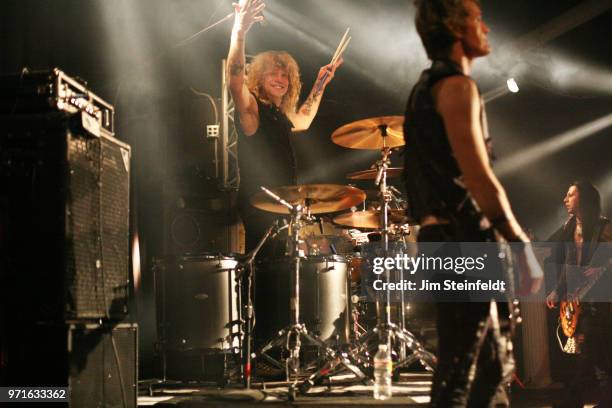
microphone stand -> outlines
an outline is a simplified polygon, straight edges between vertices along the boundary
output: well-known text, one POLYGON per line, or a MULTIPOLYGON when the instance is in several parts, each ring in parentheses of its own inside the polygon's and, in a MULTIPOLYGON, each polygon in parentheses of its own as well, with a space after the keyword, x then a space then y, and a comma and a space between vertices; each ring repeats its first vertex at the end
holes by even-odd
POLYGON ((254 326, 254 310, 252 292, 255 270, 253 267, 253 263, 258 253, 268 239, 272 238, 283 229, 287 228, 287 226, 279 227, 279 221, 275 220, 253 250, 249 252, 241 263, 241 268, 236 278, 239 288, 242 287, 242 279, 246 276, 246 286, 245 290, 246 294, 245 317, 244 326, 245 324, 245 333, 243 357, 243 376, 245 388, 250 390, 251 386, 252 360, 252 337, 254 326))

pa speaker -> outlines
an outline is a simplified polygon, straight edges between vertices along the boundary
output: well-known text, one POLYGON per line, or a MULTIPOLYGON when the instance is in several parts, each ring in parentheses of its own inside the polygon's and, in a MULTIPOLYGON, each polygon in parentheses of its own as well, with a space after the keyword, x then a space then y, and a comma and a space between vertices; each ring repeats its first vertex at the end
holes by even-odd
POLYGON ((82 128, 81 116, 58 112, 39 115, 25 115, 5 116, 0 118, 0 263, 0 284, 5 306, 4 311, 10 310, 11 318, 32 321, 61 321, 71 319, 122 319, 127 313, 129 286, 129 195, 130 147, 111 136, 92 137, 82 128))
POLYGON ((74 408, 137 408, 138 376, 138 330, 136 325, 124 323, 113 325, 85 324, 74 322, 63 324, 24 324, 11 327, 9 333, 3 333, 0 338, 2 349, 3 365, 0 377, 0 386, 48 386, 69 388, 69 407, 74 408))

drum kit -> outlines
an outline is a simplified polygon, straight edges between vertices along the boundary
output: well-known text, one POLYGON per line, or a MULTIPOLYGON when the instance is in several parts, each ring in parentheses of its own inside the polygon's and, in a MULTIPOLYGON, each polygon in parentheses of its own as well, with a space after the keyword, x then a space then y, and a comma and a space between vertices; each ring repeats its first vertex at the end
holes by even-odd
MULTIPOLYGON (((364 240, 364 229, 374 236, 384 256, 391 256, 393 251, 401 251, 405 240, 414 240, 413 233, 417 227, 405 216, 405 204, 399 191, 388 184, 387 179, 401 175, 403 168, 390 167, 393 149, 404 145, 402 116, 387 116, 360 120, 340 127, 330 136, 333 142, 346 148, 380 150, 381 156, 370 169, 347 174, 349 180, 373 181, 377 189, 377 205, 372 209, 354 210, 366 200, 366 192, 353 186, 322 184, 287 186, 268 189, 264 186, 251 199, 251 204, 258 209, 279 215, 279 219, 271 225, 253 250, 229 266, 229 259, 218 259, 216 271, 208 271, 208 285, 218 285, 216 289, 200 288, 201 296, 211 296, 216 303, 207 310, 200 310, 201 318, 207 313, 211 316, 223 313, 215 324, 208 322, 209 335, 191 336, 195 346, 214 347, 214 340, 226 339, 226 346, 238 350, 242 357, 241 373, 247 388, 251 386, 251 369, 254 359, 263 360, 284 372, 289 386, 289 397, 293 398, 298 390, 303 393, 332 373, 346 372, 367 385, 373 381, 367 374, 371 369, 372 350, 379 344, 388 344, 394 351, 397 368, 419 361, 426 370, 434 370, 435 359, 406 327, 404 297, 396 309, 400 312, 392 316, 391 296, 376 296, 376 324, 369 328, 357 321, 364 300, 354 289, 360 278, 361 257, 343 252, 364 240), (262 246, 286 229, 286 253, 278 259, 255 260, 262 246), (309 372, 303 345, 317 350, 315 370, 309 372), (321 218, 326 214, 350 210, 332 218, 333 225, 321 218), (222 290, 222 281, 231 282, 229 290, 222 290), (219 295, 227 291, 240 293, 237 297, 231 294, 219 295), (280 347, 283 353, 271 353, 280 347), (352 238, 351 245, 342 245, 352 238), (313 230, 319 229, 321 234, 314 234, 313 230)), ((392 274, 387 269, 381 277, 389 282, 392 274)), ((207 263, 206 258, 190 261, 207 263)))

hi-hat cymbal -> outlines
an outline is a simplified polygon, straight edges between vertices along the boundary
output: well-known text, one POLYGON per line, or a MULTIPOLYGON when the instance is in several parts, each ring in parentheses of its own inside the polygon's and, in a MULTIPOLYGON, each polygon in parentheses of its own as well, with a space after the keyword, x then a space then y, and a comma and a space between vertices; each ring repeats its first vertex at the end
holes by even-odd
MULTIPOLYGON (((330 184, 310 184, 308 185, 286 186, 269 189, 275 194, 283 199, 293 205, 299 204, 303 206, 308 205, 312 214, 317 214, 335 212, 344 210, 360 204, 365 200, 366 194, 360 189, 350 186, 330 184)), ((289 214, 289 209, 276 201, 262 191, 251 197, 251 204, 257 208, 269 212, 280 214, 289 214)))
MULTIPOLYGON (((357 180, 372 180, 376 179, 377 174, 378 170, 376 169, 369 169, 350 173, 346 176, 348 179, 357 180)), ((392 167, 387 169, 387 178, 399 177, 402 173, 403 169, 402 167, 392 167)))
POLYGON ((341 146, 350 148, 359 149, 379 150, 385 147, 393 148, 404 145, 403 128, 404 116, 385 116, 360 120, 344 125, 333 132, 331 138, 333 142, 341 146), (386 129, 387 136, 383 138, 383 129, 386 129))
MULTIPOLYGON (((337 224, 359 229, 381 229, 380 216, 380 210, 367 210, 365 211, 358 211, 342 214, 334 217, 333 222, 337 224)), ((389 224, 404 224, 408 223, 408 219, 405 214, 405 210, 400 210, 394 209, 389 211, 389 215, 388 220, 389 224)))

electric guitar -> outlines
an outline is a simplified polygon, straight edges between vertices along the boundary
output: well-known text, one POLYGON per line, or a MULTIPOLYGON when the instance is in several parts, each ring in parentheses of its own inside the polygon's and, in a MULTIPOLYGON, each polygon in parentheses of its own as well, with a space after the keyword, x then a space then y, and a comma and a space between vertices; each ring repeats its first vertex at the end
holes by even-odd
POLYGON ((581 312, 581 307, 580 302, 598 281, 605 271, 602 267, 600 271, 596 272, 591 276, 565 300, 560 302, 560 309, 559 318, 561 327, 565 336, 570 337, 574 336, 581 312))
POLYGON ((606 268, 602 268, 598 271, 593 273, 587 280, 568 296, 560 302, 559 321, 559 326, 564 334, 568 339, 565 346, 562 343, 560 338, 559 343, 563 351, 572 354, 577 352, 574 338, 582 311, 581 302, 582 300, 598 281, 602 275, 606 272, 606 268))

